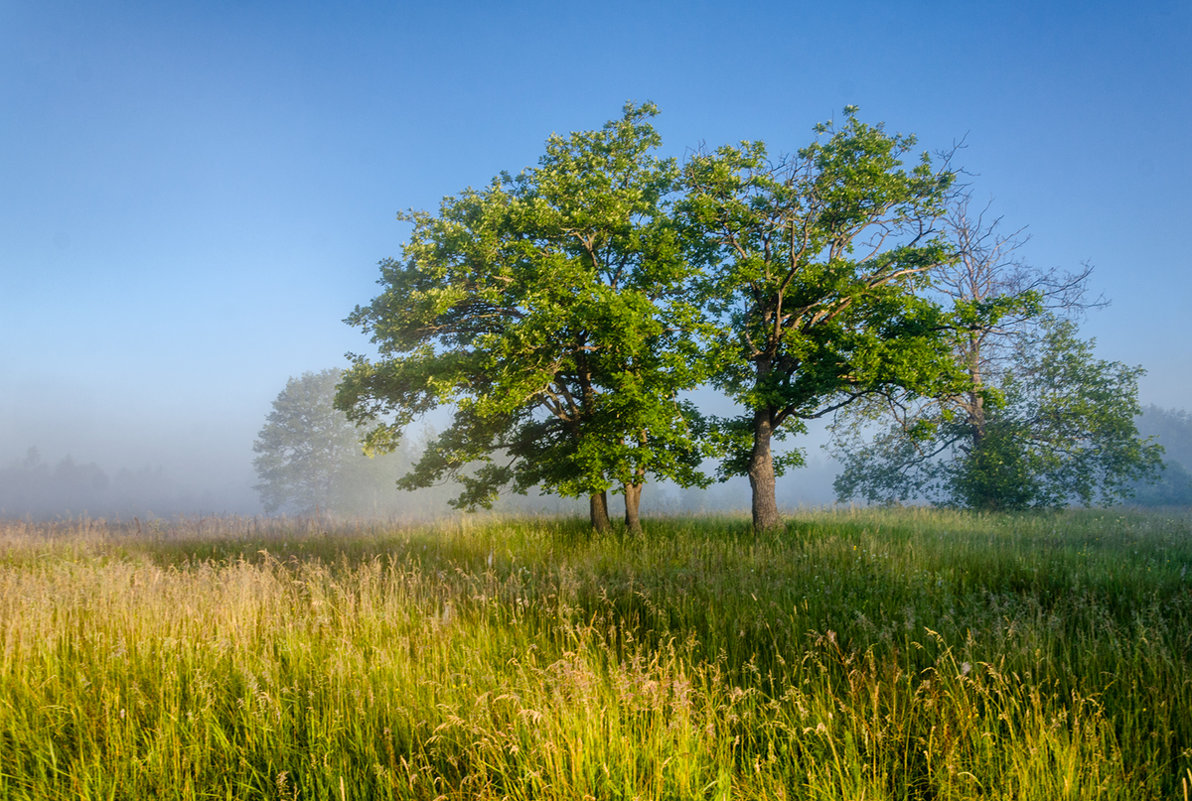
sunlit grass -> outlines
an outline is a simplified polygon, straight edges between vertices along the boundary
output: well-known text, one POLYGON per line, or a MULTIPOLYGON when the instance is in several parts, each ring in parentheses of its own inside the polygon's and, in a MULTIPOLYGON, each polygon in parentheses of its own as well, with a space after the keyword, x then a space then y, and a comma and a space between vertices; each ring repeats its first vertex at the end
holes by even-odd
POLYGON ((1032 516, 984 516, 919 510, 803 512, 781 533, 754 536, 744 518, 696 518, 647 523, 645 536, 590 536, 580 523, 489 519, 415 528, 365 523, 326 531, 316 523, 213 519, 174 525, 0 524, 0 798, 282 798, 321 799, 452 798, 1179 799, 1192 788, 1192 531, 1189 517, 1093 512, 1032 516))

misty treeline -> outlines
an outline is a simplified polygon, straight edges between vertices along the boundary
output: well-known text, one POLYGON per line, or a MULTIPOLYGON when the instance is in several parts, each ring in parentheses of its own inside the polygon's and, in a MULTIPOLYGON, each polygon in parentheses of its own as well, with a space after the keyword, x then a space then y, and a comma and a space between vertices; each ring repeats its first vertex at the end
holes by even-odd
POLYGON ((1137 434, 1139 368, 1098 359, 1076 328, 1089 269, 1072 275, 1034 270, 1006 257, 1021 241, 966 211, 971 190, 961 185, 951 153, 916 153, 914 138, 859 121, 856 107, 846 107, 843 122, 817 125, 812 143, 792 153, 777 153, 758 141, 693 152, 684 161, 657 156, 656 106, 630 104, 602 129, 550 136, 538 165, 444 198, 437 213, 413 210, 398 215, 413 226, 400 258, 381 261, 381 293, 346 320, 371 335, 377 356, 355 355, 339 386, 336 405, 365 430, 365 448, 377 454, 400 449, 410 423, 436 408, 451 412, 451 422, 429 441, 399 485, 408 489, 453 482, 461 489, 453 505, 485 508, 506 494, 535 491, 588 500, 592 528, 610 528, 609 494, 622 495, 627 529, 640 528, 639 502, 647 480, 697 488, 736 476, 748 477, 754 528, 781 526, 775 480, 786 468, 804 465, 804 453, 781 440, 807 432, 811 421, 835 418, 846 437, 891 424, 876 450, 862 441, 841 495, 891 503, 926 498, 942 504, 987 509, 1017 509, 1114 502, 1128 496, 1132 481, 1156 475, 1162 450, 1137 434), (734 408, 723 416, 710 415, 695 400, 716 392, 734 408))
POLYGON ((162 467, 118 468, 109 472, 95 462, 78 462, 69 454, 55 460, 46 459, 36 447, 30 447, 24 456, 0 468, 0 517, 46 519, 85 517, 130 519, 134 516, 188 516, 227 512, 226 501, 210 491, 196 492, 179 483, 162 467))
POLYGON ((1164 468, 1157 481, 1139 481, 1134 487, 1133 503, 1143 506, 1192 506, 1192 413, 1186 410, 1166 409, 1151 405, 1144 407, 1138 422, 1139 432, 1144 436, 1154 438, 1164 449, 1164 468))

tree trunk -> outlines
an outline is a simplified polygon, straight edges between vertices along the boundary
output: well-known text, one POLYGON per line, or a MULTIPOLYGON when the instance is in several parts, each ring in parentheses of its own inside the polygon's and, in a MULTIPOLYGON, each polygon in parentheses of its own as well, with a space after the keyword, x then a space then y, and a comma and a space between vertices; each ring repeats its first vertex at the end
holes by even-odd
POLYGON ((968 409, 968 421, 971 448, 973 453, 977 452, 986 433, 986 415, 983 402, 983 378, 981 369, 980 342, 976 336, 972 334, 969 345, 968 366, 969 379, 971 387, 967 393, 969 398, 968 409))
POLYGON ((596 531, 603 533, 611 530, 611 522, 609 518, 607 496, 606 492, 602 491, 601 492, 590 495, 590 520, 592 528, 596 531))
POLYGON ((634 484, 625 484, 624 489, 625 511, 625 522, 627 530, 632 533, 641 533, 641 525, 639 511, 640 499, 643 486, 641 482, 634 484))
POLYGON ((982 396, 978 393, 971 393, 971 409, 968 422, 971 446, 974 452, 979 448, 986 434, 986 419, 982 396))
POLYGON ((763 531, 780 527, 782 523, 776 501, 776 488, 774 467, 771 449, 771 441, 773 432, 770 414, 767 409, 755 411, 754 424, 754 445, 750 455, 748 466, 748 474, 752 491, 752 515, 754 530, 763 531))

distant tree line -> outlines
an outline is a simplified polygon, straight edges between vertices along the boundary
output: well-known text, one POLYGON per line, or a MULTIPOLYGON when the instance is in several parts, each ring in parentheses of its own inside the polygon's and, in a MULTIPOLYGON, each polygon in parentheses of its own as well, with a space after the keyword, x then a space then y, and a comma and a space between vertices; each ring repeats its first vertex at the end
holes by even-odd
POLYGON ((80 517, 129 519, 137 515, 171 516, 209 514, 228 511, 221 501, 208 492, 195 493, 181 486, 163 468, 119 469, 110 473, 94 462, 78 462, 68 454, 55 462, 47 461, 34 446, 21 458, 0 468, 0 516, 12 518, 51 519, 80 517))
POLYGON ((1192 506, 1192 413, 1184 410, 1164 409, 1150 404, 1144 408, 1138 423, 1140 433, 1160 443, 1164 449, 1163 471, 1156 481, 1136 481, 1132 502, 1146 506, 1192 506))

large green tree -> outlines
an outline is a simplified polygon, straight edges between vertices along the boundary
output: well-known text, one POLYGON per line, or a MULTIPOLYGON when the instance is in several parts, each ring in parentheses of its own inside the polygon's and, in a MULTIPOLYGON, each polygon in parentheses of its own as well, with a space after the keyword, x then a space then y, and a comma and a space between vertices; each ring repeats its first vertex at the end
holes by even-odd
POLYGON ((464 487, 458 506, 489 505, 503 486, 523 493, 535 485, 550 493, 589 498, 592 526, 608 528, 607 491, 624 493, 627 525, 638 528, 641 487, 649 474, 688 485, 705 481, 698 470, 700 417, 679 396, 703 378, 692 334, 700 318, 683 285, 692 271, 668 206, 679 173, 675 161, 653 155, 661 140, 649 121, 655 107, 627 105, 622 117, 598 130, 551 137, 537 166, 514 176, 502 174, 487 187, 444 199, 437 214, 413 212, 400 216, 414 226, 401 259, 381 262, 381 294, 347 319, 371 334, 381 358, 355 356, 339 390, 338 405, 354 420, 372 425, 368 445, 381 451, 394 447, 408 422, 436 407, 451 406, 454 417, 404 482, 417 487, 452 477, 464 487))
POLYGON ((940 309, 920 294, 930 271, 951 259, 934 226, 953 176, 946 166, 937 169, 925 153, 912 168, 902 166, 916 140, 858 121, 854 107, 848 107, 843 125, 817 127, 820 139, 794 155, 771 158, 764 143, 753 142, 693 156, 686 165, 684 218, 702 239, 706 312, 714 327, 709 351, 714 384, 740 405, 741 414, 719 425, 726 474, 747 474, 751 483, 753 523, 759 530, 780 525, 774 477, 802 456, 796 451, 776 460, 772 441, 869 393, 898 388, 929 392, 952 376, 945 347, 940 343, 940 309))
POLYGON ((1004 235, 997 220, 986 222, 986 211, 971 213, 967 197, 961 195, 950 210, 946 224, 959 258, 932 275, 933 288, 952 308, 949 338, 955 367, 963 378, 955 390, 926 399, 896 393, 871 397, 838 415, 834 451, 844 468, 835 481, 838 496, 882 503, 918 499, 982 509, 1016 509, 1077 503, 1110 502, 1128 495, 1133 481, 1153 474, 1158 464, 1158 447, 1140 437, 1136 429, 1138 368, 1094 358, 1093 343, 1079 338, 1073 316, 1102 300, 1085 301, 1089 267, 1073 274, 1032 269, 1015 257, 1025 240, 1019 231, 1004 235), (872 423, 889 422, 888 428, 873 435, 872 423))

